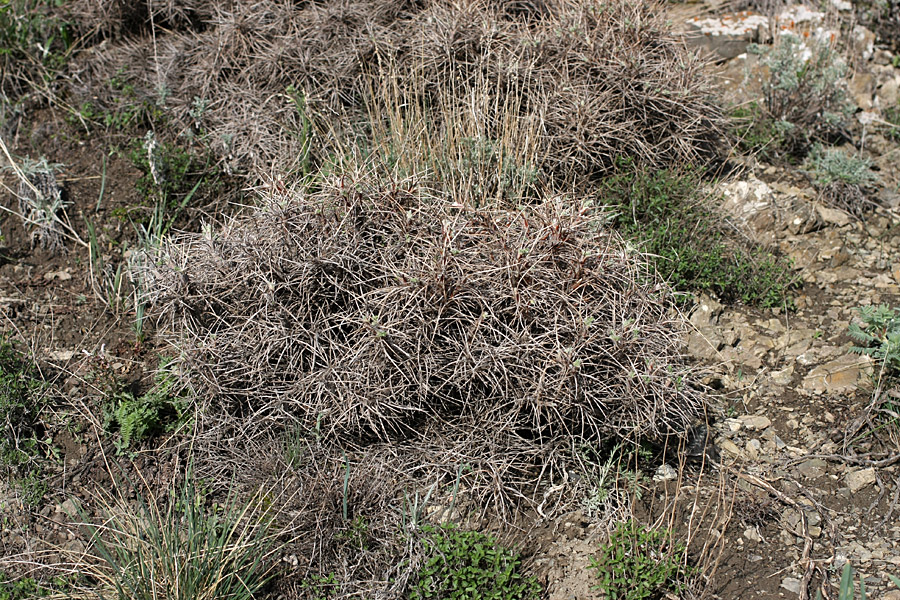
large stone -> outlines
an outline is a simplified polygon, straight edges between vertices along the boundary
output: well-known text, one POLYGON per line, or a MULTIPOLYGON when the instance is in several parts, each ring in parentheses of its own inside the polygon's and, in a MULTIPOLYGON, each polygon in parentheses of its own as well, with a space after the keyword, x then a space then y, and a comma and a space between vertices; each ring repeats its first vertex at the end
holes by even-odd
POLYGON ((769 20, 765 16, 748 11, 707 18, 695 17, 687 22, 689 31, 685 39, 689 45, 704 48, 718 58, 725 60, 736 57, 746 52, 749 44, 758 41, 762 36, 762 29, 768 27, 769 20))
POLYGON ((877 478, 875 470, 872 466, 868 468, 848 472, 845 476, 845 483, 850 488, 851 492, 855 493, 869 485, 874 484, 877 478))
POLYGON ((768 428, 771 424, 770 418, 760 415, 744 415, 738 417, 745 428, 756 430, 762 430, 768 428))
POLYGON ((822 459, 810 459, 801 463, 797 467, 797 472, 803 477, 809 479, 816 479, 825 474, 827 467, 826 461, 822 459))
POLYGON ((803 381, 802 388, 806 391, 819 394, 828 392, 832 393, 849 391, 856 386, 861 373, 865 371, 869 362, 863 357, 848 354, 812 369, 803 381))
POLYGON ((835 225, 841 227, 848 225, 852 222, 850 215, 844 211, 827 207, 822 205, 817 205, 816 210, 822 220, 826 223, 835 225))

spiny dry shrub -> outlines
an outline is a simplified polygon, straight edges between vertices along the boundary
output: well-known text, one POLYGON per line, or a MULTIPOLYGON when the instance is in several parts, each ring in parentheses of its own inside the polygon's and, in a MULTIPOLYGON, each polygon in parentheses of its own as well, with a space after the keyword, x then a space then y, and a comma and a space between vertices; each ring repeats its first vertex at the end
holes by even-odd
POLYGON ((602 437, 652 436, 685 429, 701 405, 700 395, 686 383, 687 370, 678 354, 683 321, 670 307, 671 294, 605 225, 605 216, 570 200, 556 199, 521 212, 455 207, 409 180, 384 184, 347 176, 323 182, 319 192, 266 197, 261 208, 218 229, 168 242, 157 265, 144 275, 152 300, 165 318, 162 325, 181 351, 181 364, 212 415, 229 415, 258 428, 291 420, 330 439, 358 446, 393 443, 435 447, 438 439, 479 461, 498 461, 491 472, 503 480, 490 493, 509 498, 508 488, 534 487, 534 471, 561 445, 602 437))
POLYGON ((209 1, 206 28, 199 32, 158 31, 155 39, 133 37, 85 52, 72 85, 76 94, 95 93, 111 75, 123 70, 140 92, 151 96, 164 87, 167 107, 187 128, 197 120, 189 114, 195 98, 209 101, 202 120, 206 131, 220 141, 223 155, 232 157, 236 166, 266 168, 273 164, 288 173, 308 142, 298 135, 306 118, 313 116, 319 133, 311 150, 327 156, 332 149, 325 132, 372 134, 367 107, 381 103, 389 111, 415 102, 429 108, 444 103, 442 109, 427 115, 430 130, 441 130, 443 115, 469 109, 475 91, 489 93, 477 112, 485 140, 496 140, 505 123, 525 120, 529 132, 538 120, 537 143, 551 173, 568 177, 594 174, 609 169, 615 156, 628 155, 657 168, 674 163, 704 163, 718 155, 721 126, 720 111, 710 97, 713 91, 700 61, 665 31, 665 11, 655 3, 618 0, 549 0, 536 6, 506 2, 409 2, 393 0, 331 0, 301 5, 281 0, 248 5, 209 1), (288 87, 302 94, 304 114, 300 114, 288 87), (391 91, 378 89, 386 83, 398 85, 391 91))
POLYGON ((81 32, 92 40, 98 42, 108 39, 115 39, 135 35, 147 34, 156 26, 166 30, 193 31, 202 30, 211 16, 211 3, 205 0, 147 0, 136 2, 129 0, 72 0, 65 6, 66 12, 81 32))

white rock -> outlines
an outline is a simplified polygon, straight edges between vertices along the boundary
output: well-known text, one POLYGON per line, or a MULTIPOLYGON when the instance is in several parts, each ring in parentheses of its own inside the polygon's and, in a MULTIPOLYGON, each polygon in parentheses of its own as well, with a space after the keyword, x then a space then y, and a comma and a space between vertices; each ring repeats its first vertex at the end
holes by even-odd
POLYGON ((663 481, 668 481, 676 479, 678 475, 677 470, 671 466, 667 464, 662 464, 656 471, 655 475, 653 476, 653 480, 658 482, 663 481))
POLYGON ((74 356, 75 352, 71 350, 59 350, 55 351, 51 351, 48 355, 50 359, 63 362, 67 362, 71 360, 74 356))
POLYGON ((875 468, 869 466, 869 468, 848 472, 845 476, 845 482, 852 492, 856 492, 876 482, 876 475, 875 468))
POLYGON ((762 430, 768 428, 771 424, 770 418, 760 415, 745 415, 737 417, 742 423, 745 428, 756 430, 762 430))
POLYGON ((801 582, 799 579, 791 577, 785 577, 781 583, 781 587, 785 589, 789 592, 793 594, 800 594, 801 582))

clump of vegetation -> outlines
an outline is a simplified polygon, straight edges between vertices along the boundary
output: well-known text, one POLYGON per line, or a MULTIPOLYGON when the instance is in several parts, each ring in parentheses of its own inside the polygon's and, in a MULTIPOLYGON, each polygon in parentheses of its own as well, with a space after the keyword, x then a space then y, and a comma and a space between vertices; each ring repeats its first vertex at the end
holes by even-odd
POLYGON ((872 163, 868 158, 857 154, 851 154, 840 148, 826 148, 818 144, 813 147, 808 160, 808 169, 824 200, 829 204, 859 216, 874 206, 873 202, 867 198, 866 189, 878 181, 877 177, 871 169, 872 163))
POLYGON ((636 243, 653 262, 658 272, 680 292, 709 292, 727 301, 738 301, 763 307, 779 307, 792 304, 789 293, 792 286, 792 280, 787 265, 768 251, 729 238, 723 225, 700 195, 700 182, 696 173, 671 171, 641 172, 626 167, 621 173, 604 181, 601 190, 601 201, 615 211, 613 223, 617 230, 636 243))
POLYGON ((787 31, 779 35, 772 47, 752 46, 751 50, 759 54, 763 65, 769 69, 769 78, 763 82, 764 110, 752 121, 748 131, 750 138, 764 143, 768 156, 786 155, 792 157, 804 157, 814 142, 833 142, 847 137, 849 119, 855 109, 848 92, 846 77, 849 68, 832 44, 812 38, 802 38, 787 31))
POLYGON ((70 582, 60 576, 47 583, 42 584, 32 577, 17 579, 11 579, 6 573, 0 572, 0 600, 26 600, 56 596, 61 592, 70 591, 71 587, 70 582))
MULTIPOLYGON (((349 175, 325 181, 318 191, 269 197, 257 211, 232 220, 226 227, 170 240, 144 274, 151 300, 166 315, 161 326, 178 336, 182 359, 191 363, 191 383, 208 404, 203 413, 242 420, 258 414, 284 415, 308 431, 320 429, 327 440, 354 439, 364 443, 435 444, 436 427, 472 449, 473 456, 489 453, 491 458, 476 475, 504 479, 520 469, 524 452, 532 465, 548 454, 558 439, 638 435, 684 430, 702 402, 678 351, 682 321, 672 316, 670 292, 606 224, 607 216, 593 207, 560 197, 520 210, 460 207, 413 181, 382 182, 349 175)), ((508 492, 487 479, 468 483, 493 495, 508 492)), ((520 486, 531 476, 517 475, 520 486)))
POLYGON ((875 394, 869 408, 875 413, 875 421, 882 423, 875 430, 885 427, 895 444, 900 444, 900 419, 897 415, 900 411, 900 404, 892 391, 897 387, 900 374, 900 310, 883 304, 878 306, 867 306, 856 309, 861 323, 853 322, 849 325, 848 335, 859 344, 851 347, 852 352, 871 357, 876 362, 873 377, 875 385, 875 394))
POLYGON ((54 12, 58 0, 4 0, 0 5, 0 86, 5 94, 9 94, 8 100, 13 100, 31 89, 35 82, 50 82, 66 61, 75 41, 71 24, 54 12))
POLYGON ((168 368, 168 364, 164 362, 160 365, 153 387, 143 395, 137 396, 127 391, 121 391, 114 393, 104 408, 104 428, 109 432, 117 432, 116 447, 119 452, 123 452, 138 442, 174 428, 183 423, 187 416, 187 400, 178 393, 177 380, 168 368))
MULTIPOLYGON (((199 30, 168 29, 166 43, 155 46, 152 65, 145 58, 151 37, 91 48, 106 73, 93 73, 101 82, 124 71, 141 96, 161 87, 170 91, 171 117, 186 131, 195 125, 193 98, 216 98, 205 108, 204 121, 216 148, 227 161, 266 169, 276 163, 291 171, 310 143, 304 132, 309 115, 329 115, 318 125, 343 131, 315 131, 319 161, 330 154, 329 139, 361 133, 373 89, 394 81, 386 72, 394 70, 400 83, 389 109, 400 115, 418 101, 447 100, 446 109, 429 111, 427 123, 434 133, 454 137, 442 120, 444 115, 470 113, 481 130, 467 131, 463 137, 494 141, 502 139, 501 130, 517 120, 541 123, 537 141, 553 172, 567 176, 609 170, 613 155, 630 154, 658 167, 675 162, 703 163, 721 154, 723 122, 701 59, 688 52, 667 29, 665 14, 649 2, 606 1, 575 4, 559 0, 513 10, 501 3, 477 3, 463 7, 444 1, 400 7, 374 0, 348 5, 333 0, 300 6, 272 5, 263 20, 253 8, 220 1, 204 3, 203 10, 216 14, 199 30), (321 28, 322 10, 342 15, 335 30, 321 28), (275 50, 270 44, 277 39, 303 39, 301 47, 275 50), (304 108, 299 115, 294 100, 302 96, 304 108), (217 50, 222 39, 228 39, 227 53, 217 50), (487 97, 471 93, 476 89, 487 91, 487 97), (505 112, 512 103, 521 111, 505 112)), ((81 0, 76 13, 85 30, 128 28, 122 9, 81 0)), ((157 26, 166 19, 171 3, 157 9, 157 26)), ((90 102, 79 86, 72 85, 73 94, 90 102)))
POLYGON ((885 131, 885 136, 895 141, 900 141, 900 103, 896 106, 887 107, 884 111, 884 118, 888 125, 885 131))
POLYGON ((25 227, 31 230, 32 246, 37 246, 54 253, 64 251, 64 230, 60 215, 65 207, 62 189, 55 178, 62 165, 50 163, 44 158, 36 161, 26 158, 18 165, 13 165, 3 168, 14 171, 19 181, 17 192, 19 213, 24 221, 25 227))
POLYGON ((0 424, 2 428, 0 439, 0 463, 7 468, 12 482, 18 486, 26 505, 37 506, 48 489, 43 476, 43 469, 39 460, 43 456, 45 425, 42 419, 42 413, 46 405, 46 390, 36 371, 4 336, 0 341, 0 424))
POLYGON ((426 558, 409 593, 410 600, 440 599, 479 600, 538 600, 541 587, 533 576, 525 576, 521 571, 521 560, 518 554, 496 543, 494 538, 475 531, 460 530, 454 524, 445 524, 437 528, 427 525, 423 529, 426 558))
POLYGON ((604 594, 607 600, 640 600, 661 598, 670 593, 678 594, 694 571, 687 563, 687 550, 683 543, 674 540, 671 531, 649 528, 631 519, 618 523, 606 543, 601 544, 599 557, 592 557, 590 567, 596 571, 599 581, 597 588, 604 594))
POLYGON ((181 486, 159 495, 135 489, 137 503, 123 499, 106 507, 106 519, 102 528, 89 526, 96 555, 101 561, 89 567, 92 575, 119 600, 194 600, 198 598, 227 598, 237 600, 256 599, 271 575, 266 562, 276 547, 273 519, 258 497, 243 503, 232 497, 220 506, 211 505, 190 472, 181 486))
POLYGON ((872 357, 879 365, 880 373, 890 376, 900 373, 900 309, 891 308, 887 305, 883 304, 878 306, 865 306, 857 309, 861 323, 853 322, 849 325, 848 334, 861 345, 852 346, 851 351, 863 355, 872 357))

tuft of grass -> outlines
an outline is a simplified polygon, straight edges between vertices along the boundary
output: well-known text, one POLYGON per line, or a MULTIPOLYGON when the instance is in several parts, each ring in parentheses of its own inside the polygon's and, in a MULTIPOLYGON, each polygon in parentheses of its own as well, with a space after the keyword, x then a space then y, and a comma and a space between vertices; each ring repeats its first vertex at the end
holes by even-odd
POLYGON ((617 230, 635 243, 649 255, 659 273, 679 292, 710 292, 726 301, 738 301, 762 307, 777 307, 792 304, 790 293, 792 282, 787 264, 766 250, 740 243, 728 237, 721 223, 715 219, 699 192, 700 181, 697 173, 668 171, 642 172, 627 168, 627 163, 620 173, 603 181, 601 187, 601 202, 615 212, 613 223, 617 230))
POLYGON ((670 593, 679 594, 694 570, 687 564, 687 551, 683 543, 674 541, 670 531, 649 528, 630 519, 619 522, 611 534, 607 543, 601 545, 599 556, 591 558, 590 568, 596 571, 599 582, 597 587, 605 596, 606 600, 642 600, 666 596, 670 593))
POLYGON ((481 600, 538 600, 541 588, 534 577, 524 575, 521 571, 521 560, 518 554, 496 543, 494 538, 476 531, 458 530, 454 524, 444 524, 438 528, 427 526, 423 527, 424 537, 423 542, 428 555, 408 596, 410 600, 438 599, 481 600))
POLYGON ((103 526, 87 525, 98 564, 93 565, 91 574, 119 600, 186 600, 224 598, 231 600, 251 600, 261 592, 272 574, 265 561, 277 547, 270 513, 257 496, 244 503, 231 496, 223 505, 211 505, 189 471, 183 484, 160 496, 134 489, 138 500, 134 503, 123 500, 115 506, 106 506, 107 517, 103 526))

